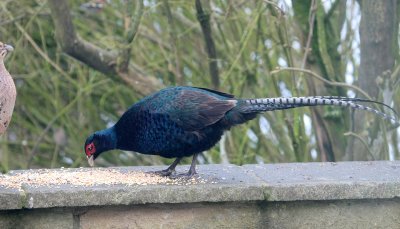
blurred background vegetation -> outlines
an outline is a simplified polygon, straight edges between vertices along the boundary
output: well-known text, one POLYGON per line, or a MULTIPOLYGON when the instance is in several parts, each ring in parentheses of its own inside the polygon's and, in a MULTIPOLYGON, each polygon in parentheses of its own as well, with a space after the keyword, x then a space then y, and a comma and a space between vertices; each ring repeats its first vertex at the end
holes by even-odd
MULTIPOLYGON (((84 0, 1 0, 0 5, 0 40, 14 46, 15 50, 6 60, 6 66, 14 78, 18 93, 14 115, 7 134, 0 138, 1 170, 34 168, 73 167, 87 166, 83 148, 84 141, 91 132, 112 125, 129 106, 144 96, 166 86, 189 85, 213 88, 243 97, 266 97, 322 95, 356 96, 383 101, 397 109, 399 104, 398 79, 398 7, 396 1, 350 0, 267 1, 243 0, 116 0, 88 2, 84 0)), ((322 107, 317 109, 303 108, 265 113, 254 120, 233 129, 225 135, 219 144, 198 158, 200 163, 267 163, 284 162, 399 159, 398 133, 391 128, 389 123, 364 112, 353 112, 346 109, 322 107)), ((146 156, 129 152, 116 151, 105 154, 96 161, 98 166, 164 164, 172 161, 155 156, 146 156)))

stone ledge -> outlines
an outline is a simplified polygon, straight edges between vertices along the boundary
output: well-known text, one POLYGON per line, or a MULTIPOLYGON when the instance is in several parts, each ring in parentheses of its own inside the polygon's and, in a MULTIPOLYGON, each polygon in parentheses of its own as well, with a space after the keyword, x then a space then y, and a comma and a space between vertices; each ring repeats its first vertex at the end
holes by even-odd
POLYGON ((282 164, 254 165, 244 165, 243 168, 246 173, 255 174, 266 183, 264 190, 266 196, 266 200, 271 201, 322 200, 370 199, 387 199, 400 197, 400 161, 370 161, 366 162, 350 162, 328 163, 304 163, 282 164))
MULTIPOLYGON (((238 166, 232 165, 206 165, 198 166, 198 171, 200 178, 205 180, 205 183, 182 185, 135 185, 131 186, 121 185, 99 185, 87 187, 77 187, 70 185, 63 185, 55 187, 22 185, 22 189, 3 187, 2 182, 5 177, 14 175, 18 173, 31 173, 31 170, 19 171, 13 171, 4 176, 0 176, 0 210, 32 208, 103 206, 143 204, 174 203, 227 202, 267 201, 277 202, 286 201, 328 200, 387 199, 400 197, 400 161, 376 161, 372 162, 309 163, 294 163, 238 166)), ((114 169, 122 171, 141 171, 158 170, 165 167, 121 167, 114 169)), ((62 173, 73 171, 78 169, 59 169, 53 170, 62 173)), ((186 171, 189 166, 180 166, 177 171, 186 171)), ((90 168, 84 170, 90 172, 90 168)))

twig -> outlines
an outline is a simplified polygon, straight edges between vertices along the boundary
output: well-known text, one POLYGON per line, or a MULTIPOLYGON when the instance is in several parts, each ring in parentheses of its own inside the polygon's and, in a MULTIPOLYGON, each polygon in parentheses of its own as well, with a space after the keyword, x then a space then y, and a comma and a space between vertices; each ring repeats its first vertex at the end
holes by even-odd
POLYGON ((50 129, 53 125, 58 119, 60 117, 70 110, 70 109, 78 100, 81 95, 78 93, 76 97, 56 115, 53 119, 48 122, 46 128, 42 130, 42 131, 35 141, 35 145, 34 146, 29 153, 29 155, 27 163, 27 168, 30 168, 30 166, 32 162, 35 155, 36 155, 37 149, 40 143, 43 139, 45 135, 50 129))
POLYGON ((343 134, 345 135, 343 136, 352 136, 359 140, 366 148, 368 152, 372 158, 372 160, 375 160, 375 158, 369 147, 367 143, 362 137, 357 134, 353 132, 348 132, 343 134))
POLYGON ((285 16, 285 11, 278 6, 277 3, 267 0, 264 0, 264 2, 271 5, 275 8, 280 12, 280 15, 285 16))
POLYGON ((138 32, 140 35, 140 37, 144 38, 164 49, 168 50, 172 50, 172 47, 161 38, 160 38, 154 33, 150 31, 146 28, 142 27, 138 32))
POLYGON ((339 5, 339 3, 343 0, 336 0, 332 5, 328 12, 327 13, 325 17, 327 19, 331 18, 334 13, 336 9, 339 5))
POLYGON ((138 0, 136 6, 135 14, 132 16, 133 4, 133 0, 128 0, 127 2, 125 20, 125 40, 122 48, 118 57, 117 65, 118 71, 122 72, 127 73, 129 69, 128 70, 131 55, 132 43, 137 33, 140 22, 143 14, 144 8, 143 0, 138 0))
POLYGON ((201 33, 202 32, 200 27, 199 24, 198 24, 191 20, 186 17, 181 13, 175 11, 170 12, 172 13, 173 17, 183 25, 186 29, 191 31, 195 33, 200 35, 201 33))
POLYGON ((68 80, 70 83, 75 84, 76 84, 76 80, 75 82, 62 68, 58 66, 58 64, 51 60, 48 56, 36 43, 32 38, 18 22, 14 23, 28 41, 32 46, 39 54, 39 55, 43 57, 45 61, 49 63, 52 67, 68 80))
MULTIPOLYGON (((126 40, 128 44, 131 44, 133 40, 137 33, 140 23, 144 11, 144 7, 143 0, 138 0, 136 7, 135 15, 129 20, 131 20, 129 28, 127 31, 126 36, 126 40)), ((131 13, 131 10, 132 9, 128 9, 129 13, 128 15, 132 14, 131 13)), ((129 7, 130 8, 132 4, 130 4, 129 7)), ((131 2, 131 1, 132 0, 128 1, 131 2)))
POLYGON ((329 79, 335 76, 335 71, 332 62, 332 60, 328 52, 327 37, 326 29, 324 22, 324 17, 325 13, 322 5, 317 5, 316 14, 317 28, 317 42, 321 60, 322 60, 323 66, 329 79))
POLYGON ((26 17, 26 15, 20 15, 16 17, 13 17, 13 18, 9 20, 3 21, 0 22, 0 26, 3 26, 8 24, 13 23, 16 21, 18 21, 26 17))
POLYGON ((370 100, 373 100, 365 91, 358 87, 353 85, 345 84, 347 83, 337 82, 331 81, 326 79, 314 72, 310 70, 297 68, 291 67, 284 67, 286 68, 281 68, 274 70, 270 72, 271 75, 276 74, 282 71, 296 71, 306 73, 313 77, 314 77, 323 82, 329 85, 334 86, 350 88, 360 93, 370 100))
POLYGON ((309 14, 309 31, 307 40, 304 54, 302 62, 301 69, 304 69, 307 61, 308 54, 310 50, 311 41, 312 39, 315 22, 315 12, 317 8, 317 2, 314 0, 312 0, 312 1, 309 14))
POLYGON ((196 0, 195 3, 197 14, 197 18, 201 26, 205 41, 206 44, 209 61, 209 69, 212 82, 213 86, 214 89, 218 89, 220 84, 219 79, 219 73, 217 63, 217 56, 215 46, 213 39, 211 35, 210 17, 210 13, 204 11, 201 2, 201 0, 196 0))
MULTIPOLYGON (((176 83, 179 85, 183 85, 185 81, 183 72, 182 71, 180 58, 180 54, 178 46, 179 42, 176 34, 176 30, 175 23, 169 4, 167 0, 163 0, 163 3, 164 7, 167 17, 169 26, 168 29, 170 41, 171 46, 173 51, 174 57, 173 56, 175 66, 174 75, 176 75, 176 83)), ((172 62, 171 67, 173 64, 172 62)))
POLYGON ((398 65, 393 72, 390 77, 390 81, 392 82, 392 87, 393 91, 396 90, 399 85, 400 81, 399 75, 400 71, 400 65, 398 65))
POLYGON ((258 23, 257 23, 261 15, 261 10, 263 9, 259 9, 255 18, 254 16, 254 20, 250 21, 244 30, 245 31, 246 31, 241 37, 239 42, 240 44, 240 48, 236 55, 233 59, 233 61, 228 70, 223 73, 222 78, 223 82, 228 79, 228 78, 231 74, 234 68, 237 67, 237 64, 243 53, 246 48, 246 46, 250 39, 255 27, 256 27, 258 23))

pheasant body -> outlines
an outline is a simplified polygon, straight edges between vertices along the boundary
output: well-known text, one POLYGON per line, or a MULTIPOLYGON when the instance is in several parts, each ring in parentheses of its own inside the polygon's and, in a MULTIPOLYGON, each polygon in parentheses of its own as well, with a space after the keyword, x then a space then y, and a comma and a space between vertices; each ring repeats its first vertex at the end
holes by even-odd
POLYGON ((8 51, 12 51, 12 47, 8 45, 4 45, 4 44, 0 42, 0 55, 1 53, 0 62, 0 135, 4 133, 9 125, 13 113, 16 97, 16 90, 14 82, 10 74, 5 67, 4 62, 4 58, 8 51))
MULTIPOLYGON (((151 96, 132 106, 120 119, 115 125, 115 129, 117 137, 117 148, 149 154, 159 155, 168 158, 189 156, 208 149, 217 143, 221 137, 225 128, 214 119, 210 120, 206 117, 200 118, 196 121, 189 119, 195 119, 195 116, 203 116, 197 112, 208 112, 206 107, 200 108, 206 110, 201 111, 195 106, 201 106, 208 101, 195 100, 195 95, 199 91, 187 91, 183 87, 172 90, 163 90, 151 96), (188 104, 180 102, 182 96, 187 97, 192 97, 194 103, 188 104), (186 114, 181 113, 186 111, 186 114), (129 126, 131 128, 124 128, 129 126)), ((213 95, 206 92, 204 99, 206 98, 217 106, 222 110, 213 112, 220 112, 220 116, 232 107, 234 102, 221 95, 213 95)))
POLYGON ((339 97, 303 97, 281 98, 237 99, 232 95, 204 88, 186 87, 170 87, 148 96, 132 106, 127 110, 113 127, 95 133, 88 137, 85 144, 85 152, 91 164, 102 152, 114 149, 133 151, 145 154, 158 155, 169 158, 177 158, 173 164, 167 169, 159 172, 163 175, 170 175, 182 157, 193 155, 193 160, 188 176, 195 174, 195 159, 200 152, 207 150, 218 142, 225 131, 236 125, 241 124, 254 118, 261 112, 286 109, 305 106, 330 105, 348 107, 370 111, 394 122, 398 123, 397 119, 367 106, 357 104, 361 102, 378 102, 355 98, 339 97))

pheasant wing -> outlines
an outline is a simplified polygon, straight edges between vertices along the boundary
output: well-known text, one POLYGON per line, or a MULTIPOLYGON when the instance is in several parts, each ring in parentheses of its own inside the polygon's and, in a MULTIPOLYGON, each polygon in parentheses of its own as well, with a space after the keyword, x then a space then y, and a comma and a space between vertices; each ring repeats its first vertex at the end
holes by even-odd
POLYGON ((168 115, 171 119, 185 130, 190 131, 199 130, 215 123, 222 119, 227 112, 236 106, 237 100, 227 98, 222 100, 219 96, 214 96, 210 91, 204 92, 200 90, 183 90, 175 96, 175 98, 167 102, 158 112, 168 115))

